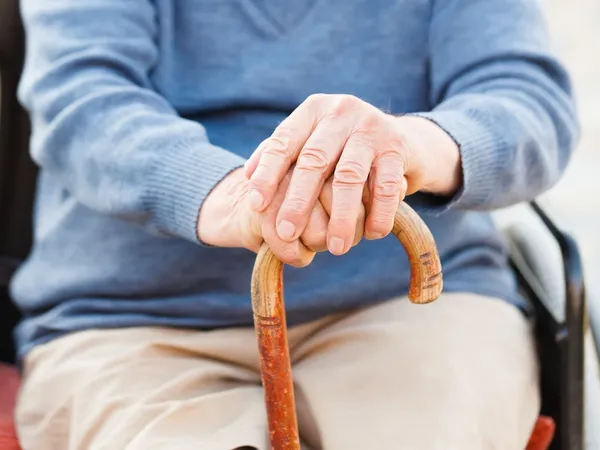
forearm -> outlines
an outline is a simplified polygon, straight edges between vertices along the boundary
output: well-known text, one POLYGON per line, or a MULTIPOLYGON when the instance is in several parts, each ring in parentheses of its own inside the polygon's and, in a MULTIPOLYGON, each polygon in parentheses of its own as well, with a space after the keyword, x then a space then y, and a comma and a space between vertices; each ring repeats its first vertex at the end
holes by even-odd
POLYGON ((495 68, 491 65, 461 81, 466 84, 463 91, 450 96, 432 111, 418 115, 432 121, 454 139, 460 151, 462 179, 462 188, 451 201, 454 207, 468 209, 492 209, 499 208, 534 198, 553 186, 558 180, 567 166, 577 135, 577 125, 572 104, 566 95, 537 67, 528 63, 519 61, 512 63, 505 62, 495 68), (511 78, 493 78, 494 74, 512 67, 516 70, 511 78), (493 75, 486 81, 474 81, 485 77, 483 72, 493 75), (473 78, 473 84, 469 84, 468 78, 473 78))
POLYGON ((439 197, 430 203, 440 210, 450 207, 481 210, 499 208, 533 198, 553 186, 564 172, 577 139, 578 128, 568 75, 549 49, 549 39, 540 5, 536 0, 489 0, 485 2, 470 0, 433 1, 432 22, 430 32, 430 90, 431 110, 416 113, 435 123, 454 139, 459 148, 463 180, 460 190, 442 206, 439 197))
POLYGON ((202 125, 180 118, 166 100, 152 90, 148 74, 158 58, 158 51, 153 43, 154 25, 153 9, 148 2, 62 2, 49 5, 44 0, 22 0, 22 7, 28 42, 27 62, 20 87, 20 99, 31 115, 33 130, 31 152, 36 162, 60 181, 68 192, 84 205, 99 212, 139 223, 150 231, 195 240, 198 209, 214 185, 230 171, 244 163, 242 159, 224 150, 210 145, 202 125), (94 17, 94 26, 88 26, 89 17, 94 17))
POLYGON ((130 88, 115 92, 111 88, 96 85, 74 105, 70 105, 43 129, 35 126, 31 150, 36 162, 63 184, 66 190, 84 205, 101 213, 140 224, 150 232, 183 237, 196 241, 195 229, 199 209, 214 185, 232 170, 243 165, 243 159, 209 143, 200 125, 179 118, 171 112, 150 105, 157 102, 148 99, 146 94, 130 88))

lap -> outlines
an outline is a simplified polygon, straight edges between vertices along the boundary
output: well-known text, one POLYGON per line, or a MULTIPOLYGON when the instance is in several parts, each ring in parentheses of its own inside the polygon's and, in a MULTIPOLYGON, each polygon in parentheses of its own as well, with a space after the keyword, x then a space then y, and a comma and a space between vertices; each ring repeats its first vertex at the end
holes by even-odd
POLYGON ((33 351, 26 359, 25 379, 17 409, 17 430, 25 448, 42 448, 50 450, 109 450, 186 449, 229 450, 248 445, 263 449, 266 443, 263 398, 252 342, 252 330, 230 330, 226 332, 202 333, 165 329, 142 328, 104 331, 86 331, 67 336, 33 351))
POLYGON ((414 305, 406 301, 391 301, 342 319, 304 342, 297 350, 294 374, 302 404, 312 412, 315 427, 309 441, 316 440, 327 450, 357 448, 446 450, 521 449, 525 447, 538 414, 540 405, 537 359, 534 341, 529 323, 516 308, 501 301, 472 295, 450 294, 429 305, 414 305))
MULTIPOLYGON (((361 448, 482 449, 523 449, 539 408, 535 351, 527 322, 511 305, 472 295, 446 295, 433 305, 419 306, 398 299, 351 314, 328 318, 290 330, 301 437, 313 448, 329 450, 361 448)), ((24 381, 17 413, 17 426, 25 448, 68 449, 143 449, 194 448, 229 450, 244 446, 267 449, 266 422, 253 329, 235 329, 204 332, 149 328, 118 330, 93 330, 73 334, 36 348, 26 359, 24 381)))

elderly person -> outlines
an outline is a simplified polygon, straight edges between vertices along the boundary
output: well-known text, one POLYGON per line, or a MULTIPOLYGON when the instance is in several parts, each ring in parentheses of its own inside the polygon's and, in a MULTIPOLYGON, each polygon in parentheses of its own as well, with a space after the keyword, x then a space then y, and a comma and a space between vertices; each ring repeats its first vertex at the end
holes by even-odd
POLYGON ((523 449, 540 408, 538 369, 527 305, 518 293, 500 237, 487 211, 533 198, 556 183, 567 165, 577 134, 568 76, 549 48, 548 32, 537 0, 282 0, 21 0, 27 39, 26 63, 19 96, 32 118, 31 154, 40 167, 33 251, 13 281, 12 292, 25 317, 16 332, 24 378, 17 413, 18 435, 26 449, 201 449, 205 450, 268 449, 268 437, 251 311, 249 282, 256 251, 264 241, 283 262, 296 267, 285 272, 286 299, 301 438, 307 449, 369 449, 523 449), (436 239, 444 270, 444 295, 430 306, 415 306, 406 300, 410 268, 406 256, 389 235, 397 206, 403 198, 419 212, 436 239))

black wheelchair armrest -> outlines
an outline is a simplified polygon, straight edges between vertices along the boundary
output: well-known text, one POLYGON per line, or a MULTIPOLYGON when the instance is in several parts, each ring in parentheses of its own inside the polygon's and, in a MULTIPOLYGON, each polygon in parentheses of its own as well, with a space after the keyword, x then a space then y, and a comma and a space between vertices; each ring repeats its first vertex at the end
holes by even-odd
POLYGON ((20 314, 18 310, 11 300, 9 293, 9 282, 20 261, 13 258, 5 257, 0 257, 0 362, 9 363, 13 363, 15 359, 15 351, 13 343, 12 334, 13 329, 19 320, 20 314))
POLYGON ((21 58, 22 50, 21 42, 14 37, 21 32, 21 23, 19 17, 19 0, 2 0, 0 3, 0 64, 6 64, 10 61, 21 58))
POLYGON ((556 310, 557 302, 548 301, 548 293, 518 248, 511 248, 511 260, 521 287, 532 302, 536 315, 536 331, 539 348, 541 368, 542 413, 553 417, 557 424, 556 436, 551 449, 572 450, 584 449, 584 433, 584 337, 587 325, 587 306, 582 261, 579 249, 573 237, 558 227, 538 202, 531 202, 529 205, 557 243, 562 261, 564 297, 563 311, 556 310))

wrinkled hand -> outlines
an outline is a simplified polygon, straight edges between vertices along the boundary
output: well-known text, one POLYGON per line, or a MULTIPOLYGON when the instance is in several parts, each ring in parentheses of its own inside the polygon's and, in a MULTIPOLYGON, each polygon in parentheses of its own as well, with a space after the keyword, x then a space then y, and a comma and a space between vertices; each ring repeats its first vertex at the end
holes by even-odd
MULTIPOLYGON (((390 233, 398 205, 405 195, 421 190, 447 196, 458 188, 461 179, 458 147, 445 132, 428 120, 416 117, 397 117, 386 114, 373 106, 353 96, 320 94, 311 96, 277 127, 272 136, 265 140, 246 163, 245 171, 250 180, 248 198, 252 209, 257 212, 266 212, 276 225, 276 237, 282 242, 295 243, 311 226, 316 206, 326 180, 332 178, 332 190, 327 225, 320 218, 318 226, 326 229, 327 247, 331 253, 338 255, 348 252, 354 242, 364 203, 368 209, 365 225, 365 238, 370 239, 381 238, 390 233)), ((268 240, 274 241, 273 230, 268 229, 268 240)))
MULTIPOLYGON (((298 239, 287 241, 281 239, 276 232, 276 218, 284 199, 292 174, 291 170, 284 175, 269 205, 258 213, 250 208, 248 199, 249 183, 242 170, 238 169, 227 176, 215 187, 202 206, 198 222, 198 235, 201 241, 207 244, 220 247, 241 247, 257 252, 264 240, 278 259, 287 264, 298 267, 304 267, 312 261, 316 252, 327 250, 326 236, 332 204, 332 179, 326 181, 317 201, 311 211, 306 224, 298 239)), ((365 213, 364 208, 360 208, 355 227, 354 246, 362 239, 365 213)))

